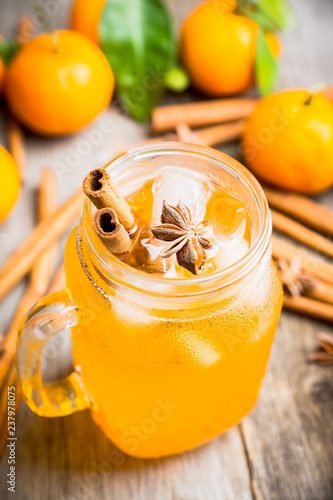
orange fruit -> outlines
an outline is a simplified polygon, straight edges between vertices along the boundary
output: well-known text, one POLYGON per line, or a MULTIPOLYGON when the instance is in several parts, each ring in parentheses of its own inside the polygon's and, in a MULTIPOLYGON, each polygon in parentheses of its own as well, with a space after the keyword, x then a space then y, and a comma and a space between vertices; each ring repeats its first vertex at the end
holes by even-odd
POLYGON ((109 105, 114 88, 114 77, 109 64, 101 49, 84 35, 74 31, 56 31, 51 34, 43 34, 25 44, 18 54, 14 56, 6 70, 5 94, 9 107, 16 118, 23 124, 35 132, 46 135, 60 135, 74 132, 84 127, 109 105))
MULTIPOLYGON (((192 83, 198 90, 212 97, 241 93, 253 86, 254 82, 254 66, 259 25, 251 19, 241 15, 237 15, 233 13, 235 5, 229 0, 210 0, 198 6, 186 19, 182 29, 180 52, 182 61, 190 77, 192 83)), ((273 54, 278 56, 280 52, 280 43, 274 34, 266 33, 266 39, 273 54)))
POLYGON ((0 222, 2 222, 8 215, 11 211, 19 195, 21 185, 17 165, 12 156, 5 148, 0 145, 0 176, 1 180, 0 187, 0 222))
POLYGON ((319 94, 312 95, 308 90, 290 90, 272 94, 259 101, 256 107, 246 122, 242 140, 242 145, 245 163, 260 180, 278 187, 307 194, 315 194, 333 186, 333 169, 332 165, 333 151, 333 103, 325 97, 319 94))
POLYGON ((106 0, 76 0, 74 3, 71 15, 71 29, 79 31, 87 36, 96 43, 99 43, 99 35, 98 30, 99 22, 102 12, 106 0))

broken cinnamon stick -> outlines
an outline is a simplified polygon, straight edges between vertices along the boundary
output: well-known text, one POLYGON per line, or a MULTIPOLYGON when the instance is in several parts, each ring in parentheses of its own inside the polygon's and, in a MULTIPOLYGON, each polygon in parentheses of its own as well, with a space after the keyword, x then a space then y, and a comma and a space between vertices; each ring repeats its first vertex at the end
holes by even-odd
POLYGON ((180 123, 176 125, 176 130, 179 141, 208 146, 214 146, 234 140, 239 138, 244 128, 244 120, 239 120, 234 122, 222 124, 193 131, 186 123, 180 123))
POLYGON ((152 112, 152 133, 158 133, 174 129, 178 123, 185 122, 190 126, 196 127, 236 120, 246 118, 253 110, 257 103, 257 99, 249 98, 230 98, 226 99, 211 100, 202 102, 189 103, 158 107, 152 112))
POLYGON ((125 228, 127 230, 131 229, 135 223, 134 217, 128 204, 121 194, 108 173, 104 168, 100 168, 91 171, 85 178, 83 182, 83 190, 86 195, 98 209, 109 208, 113 209, 116 213, 119 221, 125 228))
POLYGON ((333 236, 333 211, 326 207, 302 195, 281 191, 268 187, 263 187, 264 191, 269 204, 272 208, 280 211, 292 217, 310 227, 322 233, 333 236))
POLYGON ((333 257, 333 242, 332 242, 321 235, 288 217, 273 209, 271 209, 272 216, 273 228, 282 233, 318 251, 331 257, 333 257))
POLYGON ((0 300, 8 293, 31 268, 36 259, 47 246, 55 242, 72 224, 79 216, 82 204, 82 191, 80 190, 73 195, 49 217, 38 224, 30 234, 5 263, 0 270, 0 300))
POLYGON ((321 259, 281 239, 277 235, 273 234, 272 239, 272 254, 275 259, 284 259, 290 262, 294 257, 300 256, 303 270, 311 273, 319 279, 329 283, 333 284, 333 266, 321 259))
POLYGON ((117 255, 127 252, 131 247, 131 240, 124 226, 119 221, 116 212, 110 208, 104 208, 95 212, 93 219, 93 226, 96 233, 100 239, 110 252, 117 255))
POLYGON ((324 303, 304 296, 292 297, 285 294, 283 301, 283 307, 286 309, 308 316, 318 319, 326 321, 333 322, 333 305, 324 303))

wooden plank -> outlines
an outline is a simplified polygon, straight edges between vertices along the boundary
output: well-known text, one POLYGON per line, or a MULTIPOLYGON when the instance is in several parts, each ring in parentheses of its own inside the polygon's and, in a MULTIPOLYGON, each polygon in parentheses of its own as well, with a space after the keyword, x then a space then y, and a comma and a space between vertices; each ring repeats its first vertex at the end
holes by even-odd
MULTIPOLYGON (((235 499, 250 500, 249 492, 250 488, 247 466, 243 456, 243 447, 237 427, 222 436, 194 451, 175 457, 157 460, 142 460, 129 457, 115 448, 92 421, 88 412, 83 412, 66 418, 52 419, 40 418, 33 414, 24 404, 21 409, 18 425, 17 468, 18 472, 17 491, 17 499, 45 500, 52 491, 50 498, 60 500, 94 499, 123 500, 132 499, 143 500, 160 498, 164 500, 213 498, 217 500, 231 500, 235 499)), ((11 498, 2 482, 0 489, 1 499, 11 498)))
POLYGON ((269 368, 260 397, 260 401, 253 412, 242 423, 253 472, 253 482, 256 499, 306 499, 327 500, 333 497, 333 427, 332 423, 333 401, 333 389, 332 368, 307 364, 306 355, 316 349, 315 332, 322 328, 321 324, 296 317, 285 312, 281 320, 274 345, 269 368))

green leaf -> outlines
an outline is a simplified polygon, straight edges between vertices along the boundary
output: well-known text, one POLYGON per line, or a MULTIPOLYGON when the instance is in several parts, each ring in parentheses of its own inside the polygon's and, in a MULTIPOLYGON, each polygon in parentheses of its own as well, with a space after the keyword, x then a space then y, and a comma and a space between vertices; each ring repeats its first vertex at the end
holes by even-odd
POLYGON ((260 29, 258 36, 256 52, 255 65, 255 71, 257 84, 260 91, 262 95, 266 95, 270 93, 275 90, 277 84, 278 76, 278 63, 276 59, 272 54, 265 37, 264 32, 260 29))
POLYGON ((281 31, 289 29, 293 26, 293 16, 290 8, 288 4, 285 0, 258 0, 258 5, 257 3, 258 10, 265 14, 268 18, 269 17, 276 27, 276 30, 281 31))
POLYGON ((256 21, 263 30, 273 32, 282 31, 291 28, 293 24, 293 16, 286 0, 238 0, 238 7, 235 11, 256 21))
POLYGON ((3 61, 6 65, 8 65, 13 56, 17 53, 21 46, 21 44, 17 42, 11 40, 1 39, 0 42, 0 56, 3 61))
POLYGON ((107 0, 103 10, 99 26, 99 33, 102 47, 115 74, 117 94, 125 110, 136 119, 140 121, 146 120, 162 96, 165 88, 164 80, 167 73, 176 64, 176 44, 173 21, 167 8, 161 0, 107 0))
POLYGON ((252 19, 265 31, 273 32, 277 31, 277 27, 270 17, 265 13, 259 10, 255 10, 247 9, 243 11, 243 15, 252 19))

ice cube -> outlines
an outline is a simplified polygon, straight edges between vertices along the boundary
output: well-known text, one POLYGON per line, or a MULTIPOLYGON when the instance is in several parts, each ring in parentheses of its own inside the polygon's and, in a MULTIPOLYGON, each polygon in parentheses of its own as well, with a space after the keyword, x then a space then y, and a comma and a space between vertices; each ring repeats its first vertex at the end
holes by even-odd
POLYGON ((232 245, 219 245, 218 251, 214 258, 214 263, 218 271, 226 268, 234 264, 238 261, 244 257, 249 250, 249 244, 247 240, 243 239, 235 244, 231 246, 232 245))
POLYGON ((160 174, 155 179, 152 188, 154 198, 151 224, 159 224, 162 210, 163 199, 170 205, 177 205, 180 199, 191 211, 193 222, 199 221, 203 219, 205 215, 207 202, 210 196, 210 189, 207 183, 203 180, 201 180, 198 174, 187 169, 186 170, 179 167, 165 166, 160 170, 160 174))

